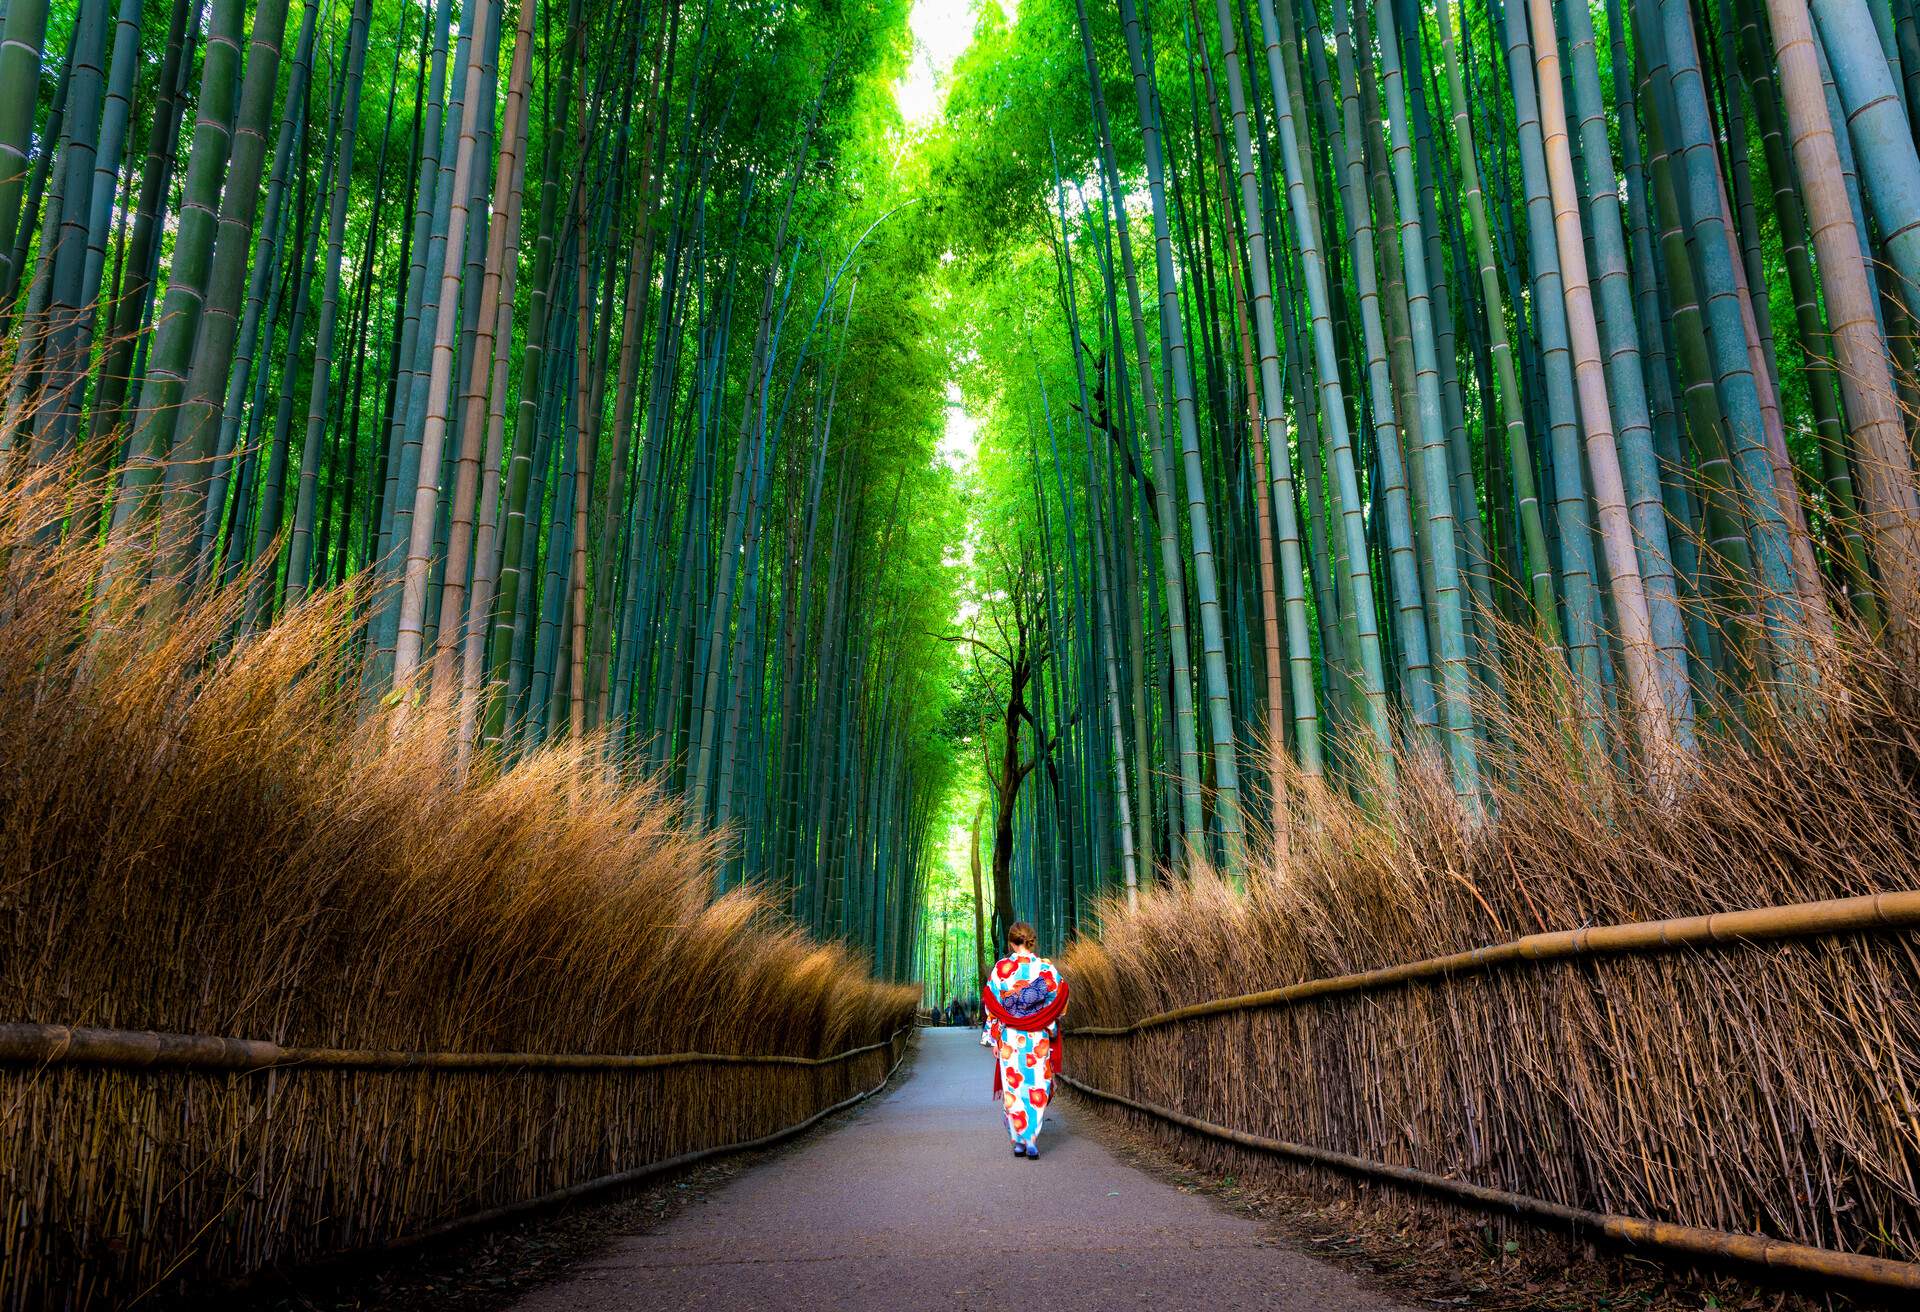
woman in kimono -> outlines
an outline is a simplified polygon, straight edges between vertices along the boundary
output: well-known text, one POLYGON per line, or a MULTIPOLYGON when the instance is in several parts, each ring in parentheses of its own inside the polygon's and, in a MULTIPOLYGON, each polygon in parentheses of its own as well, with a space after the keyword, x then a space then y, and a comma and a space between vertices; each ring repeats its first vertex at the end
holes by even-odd
POLYGON ((1038 1160, 1037 1137, 1052 1094, 1053 1078, 1060 1068, 1061 1048, 1058 1024, 1067 1004, 1068 985, 1051 962, 1036 955, 1037 935, 1032 925, 1021 921, 1009 929, 1009 955, 995 964, 981 990, 986 1018, 986 1038, 996 1053, 994 1092, 1000 1098, 1015 1157, 1038 1160))

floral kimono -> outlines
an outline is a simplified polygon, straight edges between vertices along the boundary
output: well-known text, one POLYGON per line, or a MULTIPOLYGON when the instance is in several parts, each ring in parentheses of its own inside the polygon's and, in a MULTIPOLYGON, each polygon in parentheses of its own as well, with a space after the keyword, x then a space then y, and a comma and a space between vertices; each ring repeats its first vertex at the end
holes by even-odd
POLYGON ((987 1033, 996 1050, 994 1088, 1001 1100, 1010 1137, 1017 1150, 1033 1147, 1049 1103, 1061 1055, 1058 1022, 1066 1007, 1068 986, 1051 962, 1021 948, 995 964, 981 993, 987 1017, 987 1033))

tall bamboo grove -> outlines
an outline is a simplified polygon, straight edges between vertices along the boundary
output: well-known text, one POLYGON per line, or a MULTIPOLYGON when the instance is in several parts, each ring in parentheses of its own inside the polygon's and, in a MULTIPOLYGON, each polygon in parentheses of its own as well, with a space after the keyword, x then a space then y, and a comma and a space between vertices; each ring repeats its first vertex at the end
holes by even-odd
POLYGON ((1013 900, 1055 937, 1083 924, 1094 899, 1207 862, 1238 876, 1271 853, 1277 869, 1320 788, 1376 799, 1411 764, 1449 781, 1465 826, 1486 823, 1517 706, 1559 706, 1565 760, 1670 799, 1686 789, 1705 741, 1739 734, 1754 706, 1805 703, 1849 643, 1912 647, 1920 602, 1915 325, 1920 322, 1920 54, 1913 6, 1864 0, 1618 0, 1584 5, 1544 0, 1222 0, 1209 4, 1054 0, 987 17, 957 71, 929 171, 957 195, 951 280, 977 361, 966 379, 989 426, 990 536, 1026 540, 1038 554, 1050 660, 1024 695, 1047 770, 1015 797, 1013 900))
POLYGON ((0 26, 0 464, 14 482, 54 468, 91 476, 47 534, 102 543, 101 616, 138 581, 150 606, 203 589, 242 589, 236 637, 325 592, 354 589, 363 697, 446 716, 467 768, 499 768, 553 740, 599 734, 610 769, 663 778, 690 822, 735 832, 716 887, 755 880, 808 927, 862 945, 893 976, 916 970, 919 907, 953 772, 985 731, 1021 774, 990 789, 1007 904, 1057 942, 1101 896, 1210 863, 1240 875, 1312 820, 1319 789, 1376 797, 1409 768, 1447 779, 1465 825, 1486 822, 1517 680, 1551 687, 1567 759, 1669 798, 1685 790, 1702 745, 1833 677, 1838 650, 1920 638, 1920 359, 1920 14, 1909 0, 1385 0, 1037 0, 983 8, 933 122, 903 124, 889 96, 907 53, 904 0, 769 9, 726 0, 12 1, 0 26), (985 418, 975 529, 1033 567, 1019 589, 1037 660, 1015 703, 992 683, 956 696, 954 485, 932 457, 950 376, 985 418))
POLYGON ((355 589, 364 699, 442 712, 457 728, 459 760, 496 769, 555 739, 596 734, 613 769, 665 779, 693 822, 736 832, 715 887, 755 880, 806 927, 866 949, 886 976, 908 975, 931 819, 948 767, 926 724, 940 689, 924 653, 939 622, 942 486, 928 460, 940 413, 919 255, 872 147, 872 119, 906 29, 897 3, 803 13, 705 0, 79 0, 8 5, 0 41, 0 299, 6 357, 0 457, 12 483, 55 469, 92 475, 48 535, 102 542, 101 613, 123 594, 162 607, 199 589, 245 589, 237 639, 323 591, 355 589))

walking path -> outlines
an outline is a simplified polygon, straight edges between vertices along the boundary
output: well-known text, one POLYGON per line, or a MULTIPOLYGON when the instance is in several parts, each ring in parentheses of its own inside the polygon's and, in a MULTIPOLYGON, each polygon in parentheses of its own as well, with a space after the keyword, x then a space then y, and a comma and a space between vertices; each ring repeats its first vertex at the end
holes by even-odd
POLYGON ((971 1312, 1256 1308, 1285 1312, 1405 1312, 1405 1307, 1364 1287, 1347 1272, 1271 1240, 1258 1225, 1127 1165, 1094 1138, 1076 1132, 1087 1111, 1069 1101, 1049 1109, 1037 1163, 1014 1158, 989 1093, 990 1066, 973 1030, 924 1030, 906 1081, 848 1114, 835 1127, 742 1177, 652 1232, 624 1236, 563 1280, 521 1299, 515 1312, 622 1312, 654 1308, 967 1309, 971 1312))

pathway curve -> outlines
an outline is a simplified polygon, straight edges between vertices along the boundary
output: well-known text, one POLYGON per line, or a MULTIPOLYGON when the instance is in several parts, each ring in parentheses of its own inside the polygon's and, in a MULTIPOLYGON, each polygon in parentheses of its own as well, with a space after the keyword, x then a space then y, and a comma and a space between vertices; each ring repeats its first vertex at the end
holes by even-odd
POLYGON ((1049 1110, 1037 1163, 1013 1158, 988 1091, 990 1066, 972 1030, 924 1030, 906 1081, 850 1113, 834 1127, 736 1180, 655 1230, 623 1237, 565 1278, 520 1300, 515 1312, 630 1312, 659 1308, 713 1308, 1045 1310, 1262 1308, 1282 1312, 1406 1312, 1341 1269, 1272 1240, 1259 1225, 1127 1165, 1077 1125, 1092 1113, 1068 1101, 1049 1110))

